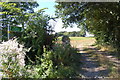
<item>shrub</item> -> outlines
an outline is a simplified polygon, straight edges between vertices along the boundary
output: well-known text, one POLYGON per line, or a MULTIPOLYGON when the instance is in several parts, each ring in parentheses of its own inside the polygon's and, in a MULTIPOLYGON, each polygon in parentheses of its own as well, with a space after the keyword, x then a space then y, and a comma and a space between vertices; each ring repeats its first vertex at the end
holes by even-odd
POLYGON ((68 77, 66 78, 74 77, 78 75, 77 72, 78 64, 80 64, 79 62, 79 58, 80 58, 77 53, 77 49, 73 48, 72 47, 67 45, 65 46, 64 46, 61 44, 57 44, 53 49, 53 51, 48 51, 44 50, 44 52, 42 56, 43 57, 38 59, 41 60, 41 64, 39 65, 35 65, 33 68, 33 72, 31 72, 36 74, 32 74, 31 77, 34 78, 64 78, 68 77))
POLYGON ((3 77, 17 77, 20 76, 18 77, 22 76, 23 73, 22 72, 25 65, 25 60, 24 62, 25 55, 25 51, 27 51, 27 49, 23 48, 24 46, 18 43, 16 38, 15 40, 14 38, 14 40, 9 40, 5 42, 2 42, 0 45, 0 60, 1 58, 0 62, 1 60, 0 65, 1 65, 0 68, 3 74, 3 77))
MULTIPOLYGON (((51 19, 48 15, 44 15, 43 12, 35 12, 37 13, 34 13, 30 16, 30 20, 29 21, 26 25, 26 29, 23 30, 25 31, 23 31, 21 36, 18 40, 21 42, 19 43, 24 43, 26 48, 30 48, 31 47, 30 51, 26 53, 27 57, 28 55, 30 59, 36 64, 35 60, 36 60, 35 54, 36 55, 40 57, 43 53, 43 49, 44 51, 43 46, 45 46, 47 48, 49 49, 47 50, 51 49, 51 45, 52 47, 54 40, 55 42, 55 38, 53 34, 50 34, 53 32, 52 28, 49 24, 49 20, 51 20, 51 19)), ((26 60, 26 64, 31 64, 31 61, 30 63, 28 59, 26 56, 25 62, 26 60)))
POLYGON ((0 57, 2 66, 0 66, 1 69, 3 74, 3 77, 13 78, 17 77, 21 78, 25 77, 23 78, 67 78, 74 77, 79 74, 77 74, 77 69, 79 61, 79 57, 80 58, 77 53, 77 49, 74 48, 69 45, 56 44, 51 51, 47 51, 45 47, 44 50, 44 52, 41 57, 37 56, 36 57, 37 60, 35 61, 41 62, 41 64, 37 63, 37 65, 25 65, 25 61, 24 60, 25 56, 25 52, 28 50, 23 48, 24 46, 18 43, 16 39, 13 40, 10 40, 6 42, 2 42, 2 44, 0 44, 0 57))

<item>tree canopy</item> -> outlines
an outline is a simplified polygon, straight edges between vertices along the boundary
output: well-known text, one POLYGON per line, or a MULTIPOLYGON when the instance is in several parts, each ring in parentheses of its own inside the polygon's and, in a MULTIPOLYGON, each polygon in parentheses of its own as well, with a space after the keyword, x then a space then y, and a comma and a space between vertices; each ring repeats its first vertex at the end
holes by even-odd
POLYGON ((6 34, 7 30, 7 27, 10 26, 18 26, 19 25, 20 26, 21 25, 24 30, 26 24, 27 24, 29 17, 29 13, 33 13, 34 11, 33 7, 34 8, 40 5, 37 4, 39 3, 33 2, 0 2, 1 8, 0 16, 1 18, 0 23, 1 21, 2 28, 3 32, 2 30, 3 38, 4 39, 6 40, 7 32, 6 34))
POLYGON ((2 7, 1 6, 1 10, 0 14, 1 12, 2 24, 3 26, 7 26, 8 25, 4 22, 10 22, 7 24, 11 25, 15 24, 13 25, 19 25, 24 23, 25 20, 26 22, 28 18, 26 17, 28 17, 27 14, 28 13, 33 13, 34 11, 33 7, 34 8, 40 5, 37 4, 39 3, 33 2, 0 2, 0 4, 2 7))
POLYGON ((96 2, 92 3, 87 2, 82 3, 76 2, 67 3, 63 2, 58 2, 58 5, 56 5, 56 14, 57 16, 62 18, 63 22, 67 25, 70 25, 72 23, 77 23, 78 25, 82 25, 82 26, 87 28, 88 30, 94 34, 96 39, 98 43, 103 44, 107 44, 111 45, 115 47, 119 50, 120 44, 120 22, 119 24, 120 20, 120 2, 113 2, 115 3, 110 2, 102 3, 103 2, 99 3, 96 2))

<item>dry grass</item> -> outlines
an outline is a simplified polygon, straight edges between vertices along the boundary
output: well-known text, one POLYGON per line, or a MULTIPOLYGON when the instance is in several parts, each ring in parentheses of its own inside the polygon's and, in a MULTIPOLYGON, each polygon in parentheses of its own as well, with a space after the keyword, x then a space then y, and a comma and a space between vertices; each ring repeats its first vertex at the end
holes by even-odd
POLYGON ((76 47, 79 48, 85 46, 83 47, 87 46, 86 47, 93 44, 94 42, 95 44, 95 39, 93 38, 84 38, 80 40, 76 39, 78 40, 71 40, 71 45, 76 47))
POLYGON ((115 52, 116 50, 114 47, 110 46, 106 45, 108 46, 100 46, 99 44, 100 49, 101 47, 100 51, 106 51, 111 52, 115 52))
MULTIPOLYGON (((79 48, 85 46, 83 47, 87 46, 86 47, 93 44, 94 42, 95 44, 95 39, 92 37, 70 37, 70 42, 73 47, 79 48)), ((57 43, 63 43, 61 41, 61 37, 59 37, 57 43)))

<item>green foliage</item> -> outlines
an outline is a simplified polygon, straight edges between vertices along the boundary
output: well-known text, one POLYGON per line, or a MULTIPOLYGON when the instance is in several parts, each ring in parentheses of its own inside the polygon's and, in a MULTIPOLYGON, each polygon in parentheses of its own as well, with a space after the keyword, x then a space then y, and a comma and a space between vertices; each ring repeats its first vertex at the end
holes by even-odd
POLYGON ((62 64, 66 66, 68 65, 69 66, 75 64, 71 62, 73 61, 74 63, 76 61, 77 63, 77 60, 74 60, 78 58, 74 58, 78 56, 76 56, 77 54, 76 55, 77 51, 76 49, 71 47, 72 46, 66 45, 64 45, 64 46, 60 44, 57 44, 54 48, 54 52, 55 52, 54 56, 59 58, 53 58, 55 62, 54 64, 57 65, 62 64), (73 57, 73 56, 74 56, 75 57, 73 57))
MULTIPOLYGON (((25 47, 24 45, 25 48, 30 48, 29 52, 26 52, 26 58, 29 60, 25 60, 27 64, 28 63, 29 64, 29 63, 31 59, 31 62, 35 63, 35 65, 25 65, 25 63, 22 64, 20 60, 20 62, 19 66, 17 63, 19 63, 19 58, 21 59, 21 56, 15 55, 14 54, 18 53, 16 54, 24 53, 24 51, 19 43, 13 44, 7 43, 7 45, 12 47, 12 51, 11 49, 6 53, 6 49, 10 49, 5 47, 4 53, 2 49, 0 52, 1 53, 2 52, 5 54, 1 56, 3 57, 7 57, 8 62, 5 62, 5 59, 1 58, 3 62, 2 66, 3 65, 5 69, 3 72, 6 73, 7 77, 15 77, 34 78, 62 78, 69 77, 69 78, 77 75, 77 73, 76 69, 79 65, 79 58, 80 58, 77 53, 77 49, 74 48, 68 45, 62 45, 60 44, 54 45, 53 49, 48 50, 48 46, 49 47, 53 46, 51 45, 54 41, 54 35, 50 34, 52 33, 52 29, 51 26, 47 25, 50 23, 48 22, 51 18, 47 15, 44 15, 42 9, 37 12, 33 13, 34 12, 33 9, 34 8, 38 6, 37 3, 32 3, 28 2, 22 3, 24 2, 16 3, 18 2, 11 3, 13 2, 5 2, 7 3, 2 3, 2 20, 3 26, 14 25, 22 25, 24 31, 21 33, 19 39, 18 39, 20 43, 24 43, 25 47), (10 55, 6 55, 9 53, 10 53, 10 55), (21 64, 24 66, 22 68, 21 64), (11 64, 12 66, 12 67, 10 66, 11 64), (15 49, 14 47, 15 45, 15 49)), ((25 57, 25 56, 22 56, 22 60, 23 62, 25 57)), ((2 48, 4 47, 0 47, 0 49, 2 48)))
POLYGON ((57 6, 56 4, 57 11, 56 9, 56 14, 57 16, 62 18, 63 22, 67 25, 71 25, 73 23, 77 23, 78 25, 82 25, 84 27, 89 31, 94 34, 96 39, 98 43, 103 45, 105 44, 110 45, 118 49, 118 53, 120 50, 120 34, 119 36, 120 32, 120 27, 119 29, 120 22, 119 24, 120 20, 120 12, 119 14, 120 8, 120 2, 112 3, 84 3, 74 2, 68 3, 58 2, 57 6))
POLYGON ((8 22, 9 25, 14 25, 12 24, 17 25, 20 24, 18 25, 25 23, 23 22, 27 22, 28 16, 27 17, 28 14, 26 13, 33 13, 34 12, 33 8, 37 7, 39 5, 35 2, 0 2, 1 7, 2 6, 1 10, 2 8, 1 13, 2 21, 2 25, 3 25, 7 26, 8 25, 4 23, 7 22, 8 22))
POLYGON ((2 8, 2 16, 1 14, 2 20, 1 19, 2 23, 2 26, 6 27, 1 29, 3 30, 2 32, 4 36, 3 39, 6 40, 7 40, 7 27, 10 26, 10 27, 14 25, 15 26, 21 25, 22 27, 22 32, 14 32, 10 31, 10 38, 13 38, 15 36, 19 37, 19 41, 24 43, 26 48, 30 48, 31 46, 30 52, 27 53, 28 56, 29 54, 30 60, 31 58, 34 62, 35 60, 35 55, 40 56, 43 52, 43 44, 46 48, 47 47, 51 46, 54 40, 54 35, 49 34, 52 33, 52 29, 51 26, 47 25, 50 23, 48 22, 51 18, 47 15, 44 15, 43 12, 44 9, 39 10, 38 12, 34 12, 33 8, 37 7, 39 5, 35 2, 19 2, 21 3, 17 2, 1 2, 2 8), (3 13, 6 12, 8 13, 3 13))
MULTIPOLYGON (((29 16, 29 15, 27 14, 32 13, 34 12, 33 8, 37 7, 39 5, 35 2, 0 2, 1 8, 1 13, 0 11, 1 16, 0 14, 1 20, 2 21, 0 21, 2 25, 2 27, 6 27, 6 28, 2 28, 3 32, 2 30, 3 38, 3 40, 5 40, 7 39, 3 37, 7 37, 7 31, 5 31, 7 27, 10 26, 11 27, 12 26, 16 26, 17 27, 21 25, 22 27, 22 29, 24 29, 27 22, 28 22, 29 16)), ((19 37, 21 33, 14 32, 10 31, 10 35, 11 33, 10 38, 12 38, 14 36, 18 37, 18 35, 19 37)))
POLYGON ((44 54, 43 52, 42 58, 39 58, 38 56, 38 60, 41 60, 41 65, 37 64, 39 65, 35 65, 32 69, 32 73, 31 71, 32 74, 29 76, 32 78, 67 78, 74 77, 78 75, 77 70, 79 69, 77 69, 80 64, 79 60, 80 56, 80 54, 78 54, 76 49, 69 46, 64 46, 60 44, 58 44, 54 47, 54 51, 46 51, 46 49, 44 49, 44 54))
POLYGON ((72 47, 69 45, 56 44, 53 49, 54 50, 49 51, 48 52, 46 48, 44 48, 44 52, 41 56, 41 57, 36 55, 36 61, 41 62, 41 63, 42 64, 38 63, 35 65, 25 65, 24 60, 25 56, 21 54, 25 53, 24 49, 23 51, 23 46, 21 45, 17 42, 12 42, 8 41, 7 43, 5 42, 4 42, 5 44, 4 45, 0 45, 1 47, 0 46, 1 53, 0 58, 2 62, 2 66, 0 66, 3 71, 1 72, 5 73, 3 77, 3 78, 7 77, 12 78, 37 78, 35 79, 42 78, 69 78, 74 77, 78 75, 77 69, 80 64, 79 57, 80 59, 80 54, 77 53, 77 49, 72 47), (14 61, 14 57, 16 57, 15 59, 14 61), (8 48, 5 47, 7 47, 8 45, 8 48), (7 51, 5 50, 8 49, 7 51), (7 58, 7 63, 6 61, 7 58), (8 44, 9 42, 9 45, 8 44))
MULTIPOLYGON (((23 42, 24 43, 26 48, 31 48, 29 52, 27 54, 32 61, 35 61, 36 58, 35 57, 36 54, 39 58, 43 53, 43 47, 50 48, 52 45, 54 41, 54 35, 50 34, 51 32, 52 34, 52 30, 50 25, 49 27, 49 22, 47 22, 51 19, 48 15, 44 15, 42 10, 41 10, 35 13, 30 14, 30 15, 29 19, 30 18, 25 30, 23 31, 21 37, 19 38, 20 42, 23 42)), ((28 60, 27 57, 26 60, 28 60)))

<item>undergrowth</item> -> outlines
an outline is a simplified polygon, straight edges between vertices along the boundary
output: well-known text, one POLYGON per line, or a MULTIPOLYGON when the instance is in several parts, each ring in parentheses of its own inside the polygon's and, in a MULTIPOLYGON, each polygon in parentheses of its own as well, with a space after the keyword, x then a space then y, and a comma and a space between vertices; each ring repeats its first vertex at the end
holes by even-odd
POLYGON ((22 78, 33 78, 37 79, 42 78, 70 78, 75 77, 79 75, 78 70, 79 72, 78 67, 79 67, 81 63, 80 64, 80 59, 81 55, 79 54, 77 49, 68 45, 59 44, 55 44, 52 50, 48 51, 45 47, 44 49, 44 53, 40 57, 36 56, 36 61, 39 62, 35 65, 36 64, 26 65, 25 62, 24 58, 25 56, 24 54, 22 58, 22 55, 26 52, 23 49, 24 46, 19 44, 15 39, 15 43, 13 39, 13 41, 3 42, 5 43, 0 44, 1 47, 0 48, 1 53, 0 58, 2 62, 1 64, 0 71, 1 72, 5 75, 1 76, 4 78, 17 78, 15 77, 22 78), (24 66, 21 66, 21 62, 22 64, 24 66), (10 44, 11 42, 11 46, 10 44), (20 57, 20 61, 19 59, 20 57), (40 62, 42 63, 39 63, 40 62))

